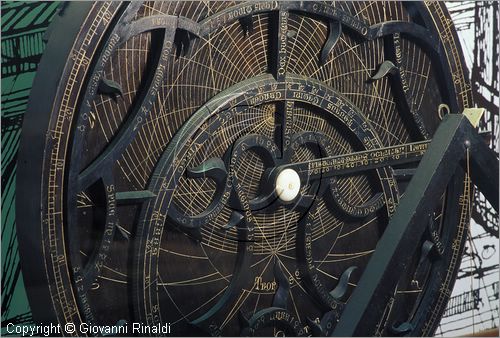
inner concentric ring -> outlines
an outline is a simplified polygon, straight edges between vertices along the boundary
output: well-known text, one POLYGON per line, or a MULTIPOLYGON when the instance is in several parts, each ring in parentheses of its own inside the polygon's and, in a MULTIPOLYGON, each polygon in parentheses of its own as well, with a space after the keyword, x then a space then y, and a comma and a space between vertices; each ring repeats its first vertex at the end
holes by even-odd
MULTIPOLYGON (((146 255, 166 290, 183 288, 186 293, 196 293, 196 286, 163 272, 164 264, 170 264, 187 255, 202 257, 209 264, 199 265, 190 277, 201 283, 219 276, 220 282, 210 295, 223 301, 234 286, 251 294, 272 296, 276 289, 276 264, 280 266, 293 292, 303 292, 296 257, 298 223, 308 209, 299 206, 301 198, 297 197, 297 203, 285 204, 261 208, 258 200, 268 192, 265 179, 266 170, 281 164, 303 161, 338 153, 349 153, 359 149, 373 149, 381 146, 380 141, 358 108, 332 89, 314 80, 287 74, 286 83, 277 82, 272 76, 264 75, 246 81, 226 90, 201 107, 178 132, 159 160, 149 188, 156 196, 142 211, 141 219, 152 224, 145 228, 163 230, 150 232, 145 240, 155 244, 161 254, 156 257, 146 255), (288 106, 286 113, 293 122, 291 141, 287 147, 279 141, 280 120, 277 116, 283 106, 288 106), (193 205, 207 207, 196 214, 186 214, 183 210, 193 210, 193 205), (180 241, 179 235, 168 235, 173 231, 185 234, 189 239, 180 241), (239 197, 241 188, 248 201, 248 206, 239 197), (252 228, 252 237, 245 237, 246 228, 252 228), (242 266, 238 265, 240 261, 247 262, 242 266)), ((356 255, 360 252, 369 253, 373 251, 378 237, 378 216, 372 213, 368 218, 348 219, 336 214, 329 199, 333 198, 327 189, 325 195, 317 196, 318 206, 315 211, 317 225, 312 231, 312 241, 321 241, 317 259, 323 260, 322 267, 333 276, 340 276, 348 265, 327 258, 339 251, 346 255, 353 253, 348 263, 363 266, 369 255, 356 255)), ((377 190, 381 191, 385 204, 390 205, 398 200, 398 192, 389 171, 381 169, 374 175, 363 174, 338 179, 336 183, 351 203, 362 204, 369 200, 377 190)), ((306 182, 298 194, 304 198, 319 191, 316 182, 306 182)), ((179 311, 195 322, 205 322, 187 307, 179 311)), ((332 183, 329 179, 318 183, 325 185, 332 183)), ((179 305, 182 299, 173 299, 179 305)), ((176 297, 184 293, 176 292, 176 297)))

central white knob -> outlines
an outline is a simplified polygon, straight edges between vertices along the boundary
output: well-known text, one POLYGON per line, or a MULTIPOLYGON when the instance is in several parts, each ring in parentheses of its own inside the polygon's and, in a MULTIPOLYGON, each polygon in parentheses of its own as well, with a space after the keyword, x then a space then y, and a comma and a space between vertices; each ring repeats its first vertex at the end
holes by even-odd
POLYGON ((298 174, 295 170, 291 169, 285 169, 281 171, 277 177, 275 185, 275 190, 279 198, 283 201, 287 202, 291 201, 296 198, 300 190, 301 185, 300 178, 298 174))

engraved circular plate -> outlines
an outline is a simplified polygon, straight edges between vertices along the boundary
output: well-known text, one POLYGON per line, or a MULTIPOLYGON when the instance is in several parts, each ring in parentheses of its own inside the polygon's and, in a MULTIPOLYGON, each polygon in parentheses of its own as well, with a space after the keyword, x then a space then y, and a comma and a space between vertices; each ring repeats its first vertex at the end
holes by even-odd
MULTIPOLYGON (((297 177, 275 177, 278 166, 431 139, 439 121, 438 106, 445 104, 453 114, 472 104, 456 34, 443 4, 435 2, 333 2, 166 2, 122 2, 72 3, 64 7, 54 21, 45 54, 41 62, 24 123, 18 167, 18 229, 24 278, 35 321, 76 324, 76 334, 89 335, 82 323, 112 329, 126 335, 199 335, 317 336, 331 335, 419 162, 374 169, 353 171, 349 174, 296 181, 297 177), (279 192, 282 178, 288 193, 282 197, 279 192)), ((432 215, 421 224, 426 230, 404 271, 392 271, 402 277, 376 322, 363 328, 367 335, 432 335, 449 297, 459 263, 469 216, 470 184, 458 170, 432 215)), ((353 157, 352 164, 364 161, 353 157)))

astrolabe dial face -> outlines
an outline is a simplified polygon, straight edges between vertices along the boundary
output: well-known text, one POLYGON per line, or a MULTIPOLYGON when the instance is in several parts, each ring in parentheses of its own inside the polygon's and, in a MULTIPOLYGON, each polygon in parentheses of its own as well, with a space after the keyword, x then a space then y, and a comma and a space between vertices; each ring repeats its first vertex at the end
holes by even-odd
MULTIPOLYGON (((69 4, 56 20, 48 50, 65 27, 69 33, 42 61, 40 74, 55 72, 59 80, 44 86, 37 80, 25 124, 41 132, 24 135, 19 175, 28 175, 33 164, 41 168, 34 179, 39 185, 20 184, 24 196, 34 195, 42 214, 27 213, 18 217, 39 230, 20 229, 20 243, 37 242, 43 255, 29 258, 26 246, 20 246, 33 312, 40 320, 126 327, 129 334, 161 334, 166 332, 133 332, 133 322, 150 327, 167 326, 170 334, 181 336, 200 335, 315 336, 331 334, 396 208, 440 120, 439 107, 446 105, 453 114, 472 104, 468 86, 464 79, 460 50, 446 11, 441 4, 381 2, 328 3, 308 2, 147 2, 121 3, 69 4), (389 156, 395 161, 390 166, 368 167, 368 161, 381 161, 389 156), (37 100, 52 113, 41 117, 34 113, 37 100), (25 145, 37 140, 44 147, 37 153, 25 145), (45 298, 52 304, 50 311, 42 311, 38 303, 45 298), (40 280, 44 283, 43 293, 33 291, 40 280)), ((366 328, 367 335, 433 334, 454 281, 469 214, 470 184, 458 171, 434 212, 421 225, 428 228, 406 270, 392 272, 402 276, 377 324, 366 328)))

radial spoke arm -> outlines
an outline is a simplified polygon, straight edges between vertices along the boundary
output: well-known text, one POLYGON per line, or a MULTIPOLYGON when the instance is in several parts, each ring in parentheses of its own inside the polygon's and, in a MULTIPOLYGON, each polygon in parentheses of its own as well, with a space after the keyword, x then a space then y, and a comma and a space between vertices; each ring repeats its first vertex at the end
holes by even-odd
POLYGON ((422 157, 429 145, 430 141, 418 142, 363 151, 342 155, 333 156, 302 162, 279 166, 274 171, 278 173, 285 169, 294 169, 299 175, 302 182, 306 182, 311 179, 318 179, 336 176, 356 173, 377 168, 414 162, 418 162, 422 157))
POLYGON ((277 110, 275 116, 275 137, 276 143, 280 148, 281 154, 285 154, 291 142, 292 133, 294 120, 294 109, 295 103, 291 100, 287 100, 277 104, 277 110))
MULTIPOLYGON (((287 47, 289 37, 288 26, 289 12, 285 5, 282 5, 280 9, 276 12, 271 12, 269 15, 274 19, 270 28, 269 49, 270 55, 269 60, 269 70, 278 83, 284 83, 288 69, 287 71, 288 54, 287 47)), ((290 143, 292 133, 294 102, 287 97, 288 95, 285 93, 286 100, 277 104, 277 110, 275 116, 275 137, 276 143, 280 148, 282 154, 284 154, 290 143)))
POLYGON ((272 20, 272 24, 270 27, 270 36, 269 40, 270 44, 270 63, 269 65, 270 71, 278 82, 284 82, 287 69, 287 48, 288 38, 287 34, 288 30, 288 22, 289 12, 285 10, 281 9, 277 12, 271 12, 270 16, 277 16, 277 20, 272 20))

